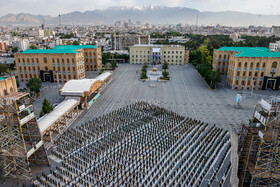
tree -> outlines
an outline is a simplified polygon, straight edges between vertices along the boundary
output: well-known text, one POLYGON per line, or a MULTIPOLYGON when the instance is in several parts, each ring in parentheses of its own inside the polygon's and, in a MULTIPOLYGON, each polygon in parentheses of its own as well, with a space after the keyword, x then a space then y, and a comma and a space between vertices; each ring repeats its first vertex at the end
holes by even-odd
POLYGON ((202 77, 206 77, 205 76, 207 72, 212 70, 211 64, 203 64, 199 66, 198 71, 201 75, 202 77))
POLYGON ((115 70, 116 66, 117 68, 117 64, 115 60, 115 59, 112 59, 111 64, 113 70, 115 70))
POLYGON ((219 82, 221 82, 221 74, 217 71, 211 71, 209 75, 209 78, 211 82, 210 81, 210 85, 212 88, 216 88, 216 87, 219 82))
POLYGON ((16 70, 15 60, 13 63, 9 64, 9 69, 12 70, 16 70))
POLYGON ((30 46, 30 49, 37 49, 37 48, 34 44, 30 46))
POLYGON ((162 72, 163 77, 166 79, 168 78, 169 74, 169 72, 165 70, 162 72))
POLYGON ((53 107, 47 99, 45 98, 43 101, 42 105, 42 109, 40 113, 40 117, 41 117, 46 114, 51 112, 52 110, 53 112, 53 107))
POLYGON ((26 85, 30 90, 36 92, 37 94, 40 93, 40 89, 42 86, 42 81, 39 79, 35 77, 30 79, 29 79, 28 83, 26 85))
POLYGON ((21 87, 20 86, 20 84, 17 78, 16 80, 17 88, 21 87))
POLYGON ((41 110, 40 113, 40 117, 44 116, 45 114, 43 110, 41 110))
POLYGON ((141 75, 141 79, 147 79, 148 78, 146 72, 147 71, 142 71, 141 75))
POLYGON ((14 53, 18 52, 18 47, 13 47, 12 50, 13 54, 14 53))
POLYGON ((6 62, 4 64, 0 64, 0 75, 5 75, 5 73, 8 73, 8 68, 9 70, 8 65, 6 62))
POLYGON ((42 109, 45 114, 48 113, 50 113, 53 109, 53 107, 47 99, 45 98, 43 101, 42 105, 42 109))
POLYGON ((199 49, 199 50, 201 53, 202 59, 202 63, 205 64, 211 64, 212 58, 210 55, 210 51, 208 50, 207 45, 202 45, 199 49))
POLYGON ((81 44, 77 41, 74 41, 72 45, 79 45, 81 44))
POLYGON ((105 65, 106 65, 108 61, 111 57, 111 53, 107 52, 109 53, 102 53, 102 64, 105 65))
POLYGON ((144 63, 142 67, 142 69, 147 69, 148 68, 148 64, 146 63, 144 63))
POLYGON ((165 60, 162 66, 162 70, 163 69, 165 70, 168 69, 168 64, 165 60))

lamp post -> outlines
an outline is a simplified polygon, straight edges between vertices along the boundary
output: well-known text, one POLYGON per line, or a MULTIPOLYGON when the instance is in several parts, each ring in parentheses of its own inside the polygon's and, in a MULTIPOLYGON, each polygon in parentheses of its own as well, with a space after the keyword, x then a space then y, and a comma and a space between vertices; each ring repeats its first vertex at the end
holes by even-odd
POLYGON ((58 71, 56 71, 57 75, 57 79, 58 89, 60 88, 59 79, 58 71))

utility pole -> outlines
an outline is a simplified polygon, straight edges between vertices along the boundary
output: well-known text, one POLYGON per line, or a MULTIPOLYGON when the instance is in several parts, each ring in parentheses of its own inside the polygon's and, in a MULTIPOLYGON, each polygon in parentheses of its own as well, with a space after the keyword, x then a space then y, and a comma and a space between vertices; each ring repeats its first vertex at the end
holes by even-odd
POLYGON ((197 32, 198 22, 198 14, 197 12, 196 23, 196 30, 197 32))

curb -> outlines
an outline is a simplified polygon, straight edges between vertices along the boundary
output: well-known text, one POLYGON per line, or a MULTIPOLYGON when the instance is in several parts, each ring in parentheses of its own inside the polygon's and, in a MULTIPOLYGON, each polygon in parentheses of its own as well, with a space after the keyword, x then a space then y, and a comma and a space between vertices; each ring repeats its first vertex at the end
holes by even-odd
POLYGON ((206 84, 209 89, 213 91, 214 89, 211 88, 200 74, 197 70, 198 75, 202 78, 203 82, 206 84))

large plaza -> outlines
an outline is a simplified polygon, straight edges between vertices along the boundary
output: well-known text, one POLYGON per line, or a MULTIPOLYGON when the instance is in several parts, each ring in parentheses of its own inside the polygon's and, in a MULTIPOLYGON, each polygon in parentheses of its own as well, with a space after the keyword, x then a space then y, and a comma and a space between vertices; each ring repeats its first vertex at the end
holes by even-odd
MULTIPOLYGON (((113 74, 113 79, 111 83, 101 94, 99 98, 90 109, 84 112, 73 124, 75 126, 96 117, 140 100, 147 101, 167 109, 174 111, 183 116, 194 118, 212 124, 216 124, 220 127, 228 129, 230 124, 234 123, 238 124, 243 123, 249 123, 249 121, 252 117, 255 106, 260 98, 267 98, 269 95, 278 94, 274 91, 242 92, 243 98, 242 102, 243 108, 241 109, 236 109, 236 96, 239 92, 222 86, 223 82, 216 90, 210 90, 200 76, 195 68, 190 64, 186 65, 170 66, 169 70, 171 79, 171 81, 165 82, 144 82, 139 79, 139 74, 142 66, 138 65, 120 64, 113 74)), ((94 78, 95 74, 86 74, 87 78, 94 78)))

